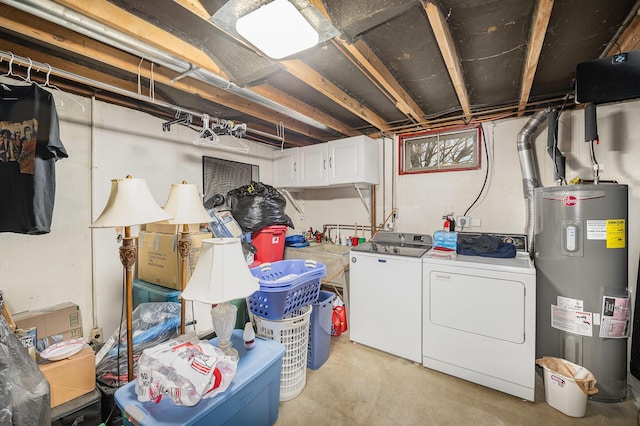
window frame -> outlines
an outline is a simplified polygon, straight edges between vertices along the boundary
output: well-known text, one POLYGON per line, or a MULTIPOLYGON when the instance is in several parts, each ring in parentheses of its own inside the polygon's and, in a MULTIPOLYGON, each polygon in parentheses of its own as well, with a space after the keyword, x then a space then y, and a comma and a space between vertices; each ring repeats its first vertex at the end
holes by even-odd
POLYGON ((471 125, 464 125, 434 130, 430 130, 399 135, 398 139, 399 143, 398 171, 400 175, 411 174, 434 173, 471 170, 476 170, 481 168, 481 124, 473 124, 471 125), (440 161, 434 166, 411 167, 408 162, 407 156, 409 147, 420 143, 420 139, 425 139, 424 143, 441 145, 447 142, 445 139, 441 139, 442 136, 468 132, 475 131, 474 137, 475 137, 473 148, 474 161, 470 163, 459 163, 441 164, 440 161), (433 140, 434 137, 438 139, 433 140))

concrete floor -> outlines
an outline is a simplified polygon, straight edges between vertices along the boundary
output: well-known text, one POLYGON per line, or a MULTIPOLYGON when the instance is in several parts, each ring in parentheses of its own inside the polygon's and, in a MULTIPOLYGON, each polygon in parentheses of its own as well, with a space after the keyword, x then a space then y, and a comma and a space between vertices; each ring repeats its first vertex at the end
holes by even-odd
POLYGON ((321 425, 393 425, 397 426, 422 425, 591 425, 623 426, 639 425, 637 418, 640 401, 640 383, 631 374, 628 381, 629 391, 625 402, 612 404, 588 401, 586 415, 582 418, 571 418, 551 407, 545 401, 543 379, 537 375, 535 402, 531 402, 426 368, 403 359, 351 342, 347 332, 338 337, 331 337, 331 350, 329 358, 318 370, 307 369, 306 385, 302 393, 294 399, 280 403, 276 426, 321 425))

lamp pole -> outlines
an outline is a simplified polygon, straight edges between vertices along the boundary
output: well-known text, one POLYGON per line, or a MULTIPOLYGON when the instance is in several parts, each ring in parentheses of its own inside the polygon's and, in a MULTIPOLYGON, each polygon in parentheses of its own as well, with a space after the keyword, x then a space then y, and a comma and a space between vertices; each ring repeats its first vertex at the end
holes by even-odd
POLYGON ((127 344, 127 356, 128 378, 128 382, 131 382, 134 378, 133 348, 132 315, 133 305, 132 301, 133 297, 132 286, 132 266, 135 264, 137 256, 137 247, 131 234, 130 226, 124 226, 125 233, 122 244, 119 249, 120 256, 120 260, 125 270, 126 309, 127 344))
MULTIPOLYGON (((184 291, 187 283, 187 277, 188 259, 191 249, 191 240, 189 234, 188 224, 183 224, 181 235, 178 242, 178 248, 181 258, 181 290, 184 291)), ((181 298, 181 313, 180 334, 185 334, 185 323, 186 303, 185 299, 181 298)))

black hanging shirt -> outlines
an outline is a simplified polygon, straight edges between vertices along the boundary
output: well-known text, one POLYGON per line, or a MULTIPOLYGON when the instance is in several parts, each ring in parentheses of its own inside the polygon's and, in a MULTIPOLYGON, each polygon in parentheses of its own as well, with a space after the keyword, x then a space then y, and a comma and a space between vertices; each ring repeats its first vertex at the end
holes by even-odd
POLYGON ((55 162, 59 159, 69 157, 59 137, 59 124, 53 96, 36 84, 29 86, 8 86, 0 83, 0 232, 10 232, 26 234, 42 234, 50 232, 55 195, 55 162))

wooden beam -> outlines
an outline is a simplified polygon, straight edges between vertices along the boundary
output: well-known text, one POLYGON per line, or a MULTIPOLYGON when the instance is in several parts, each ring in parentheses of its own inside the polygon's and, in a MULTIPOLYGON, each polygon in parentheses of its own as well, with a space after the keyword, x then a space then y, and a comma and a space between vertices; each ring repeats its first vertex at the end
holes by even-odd
POLYGON ((381 86, 391 97, 395 105, 401 112, 417 122, 423 122, 425 114, 417 104, 395 78, 383 62, 373 51, 364 40, 359 39, 350 44, 340 38, 335 41, 340 44, 351 56, 361 64, 369 75, 374 79, 376 84, 381 86))
POLYGON ((211 16, 209 13, 199 0, 174 0, 174 2, 178 4, 204 20, 209 20, 211 16))
POLYGON ((609 56, 620 53, 628 52, 640 49, 640 16, 636 15, 631 22, 625 29, 618 39, 616 43, 614 43, 606 54, 606 56, 609 56))
POLYGON ((289 95, 267 84, 262 84, 251 88, 252 91, 272 100, 277 103, 300 113, 308 117, 311 117, 333 129, 347 136, 355 136, 363 134, 353 129, 344 123, 296 98, 289 95))
POLYGON ((327 79, 314 69, 300 60, 285 60, 280 62, 284 69, 289 73, 335 102, 380 130, 388 130, 390 127, 385 120, 340 89, 333 83, 327 79))
POLYGON ((554 4, 554 0, 538 0, 535 8, 531 31, 530 32, 526 60, 524 67, 518 109, 520 117, 524 113, 530 94, 538 64, 540 53, 542 49, 546 32, 554 4))
MULTIPOLYGON (((0 27, 10 28, 15 32, 48 44, 102 63, 146 79, 152 79, 150 65, 139 67, 139 58, 97 41, 85 37, 79 34, 12 8, 0 4, 0 27)), ((176 73, 164 67, 155 67, 153 71, 153 78, 156 83, 161 83, 192 95, 196 95, 204 99, 271 123, 275 125, 281 122, 290 130, 315 140, 325 140, 328 133, 320 131, 314 127, 250 101, 222 89, 207 84, 191 78, 186 78, 172 81, 176 73)), ((103 78, 91 78, 118 87, 130 83, 110 75, 103 74, 103 78)), ((34 54, 34 60, 45 62, 39 59, 40 55, 34 54)), ((71 61, 68 65, 62 64, 59 68, 68 69, 71 61)), ((16 54, 25 49, 18 46, 16 54)), ((85 75, 86 70, 79 75, 85 75)))
MULTIPOLYGON (((425 114, 392 74, 383 62, 373 51, 364 40, 359 39, 351 43, 340 37, 333 39, 340 48, 341 52, 347 52, 347 57, 351 56, 350 60, 356 60, 364 69, 365 73, 371 77, 376 85, 383 88, 391 98, 397 108, 404 114, 418 122, 423 122, 425 114)), ((321 0, 309 0, 330 22, 332 20, 321 0)))
MULTIPOLYGON (((345 135, 354 136, 362 133, 354 131, 351 127, 320 111, 315 108, 310 107, 302 101, 289 95, 287 95, 271 86, 265 85, 261 85, 247 89, 259 94, 269 100, 306 116, 332 129, 336 130, 345 135)), ((217 27, 208 17, 198 12, 197 8, 182 3, 191 3, 191 0, 174 0, 193 13, 213 25, 238 42, 255 51, 255 47, 246 43, 244 40, 238 38, 233 35, 226 32, 224 28, 217 27)), ((261 55, 263 53, 257 52, 261 55)))
POLYGON ((219 65, 209 57, 206 53, 181 39, 129 13, 106 0, 94 0, 90 1, 80 0, 56 0, 56 2, 76 11, 108 26, 138 39, 148 44, 172 54, 187 62, 227 79, 227 77, 219 65))
POLYGON ((445 19, 439 8, 433 2, 426 2, 424 7, 442 55, 463 112, 466 117, 471 117, 471 113, 469 98, 465 83, 461 65, 454 42, 445 19))

